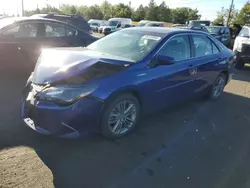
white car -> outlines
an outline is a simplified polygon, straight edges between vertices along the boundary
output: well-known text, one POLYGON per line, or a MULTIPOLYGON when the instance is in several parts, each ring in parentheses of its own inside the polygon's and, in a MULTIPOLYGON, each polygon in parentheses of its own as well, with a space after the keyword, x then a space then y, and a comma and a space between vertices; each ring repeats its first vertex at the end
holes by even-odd
POLYGON ((248 26, 243 26, 240 32, 236 38, 234 44, 233 51, 235 52, 237 60, 236 63, 236 68, 242 68, 246 63, 250 63, 250 27, 248 26))

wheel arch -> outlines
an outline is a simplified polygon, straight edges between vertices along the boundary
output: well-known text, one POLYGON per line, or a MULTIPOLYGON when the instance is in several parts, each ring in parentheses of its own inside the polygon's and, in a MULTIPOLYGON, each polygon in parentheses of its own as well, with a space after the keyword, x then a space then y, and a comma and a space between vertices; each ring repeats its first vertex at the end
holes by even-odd
POLYGON ((224 70, 220 72, 220 74, 224 74, 226 77, 226 84, 228 82, 229 76, 229 71, 228 70, 224 70))
POLYGON ((115 91, 108 96, 107 99, 106 101, 105 99, 105 103, 107 103, 111 101, 120 95, 125 94, 130 94, 137 98, 138 101, 141 107, 143 106, 143 102, 141 93, 140 92, 137 88, 132 86, 133 87, 126 87, 120 88, 120 89, 115 91))

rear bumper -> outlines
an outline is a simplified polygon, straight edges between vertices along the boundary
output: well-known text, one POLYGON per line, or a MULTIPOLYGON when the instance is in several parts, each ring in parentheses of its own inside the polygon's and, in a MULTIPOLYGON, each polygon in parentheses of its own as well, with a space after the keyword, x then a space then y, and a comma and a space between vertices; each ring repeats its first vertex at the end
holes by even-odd
POLYGON ((78 137, 85 134, 90 133, 99 133, 99 121, 102 109, 103 102, 98 100, 85 97, 87 98, 82 99, 71 105, 66 107, 62 107, 50 102, 35 101, 31 103, 30 101, 23 101, 22 106, 22 118, 24 122, 27 126, 31 128, 35 131, 41 134, 67 138, 78 137))

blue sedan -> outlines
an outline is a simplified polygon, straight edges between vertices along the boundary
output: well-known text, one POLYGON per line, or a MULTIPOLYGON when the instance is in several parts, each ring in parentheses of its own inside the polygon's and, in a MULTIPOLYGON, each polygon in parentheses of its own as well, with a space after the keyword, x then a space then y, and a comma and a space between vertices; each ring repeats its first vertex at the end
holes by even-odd
POLYGON ((48 135, 53 135, 61 137, 75 137, 89 133, 102 133, 105 137, 113 139, 123 136, 131 132, 136 126, 141 117, 164 108, 174 103, 199 95, 204 95, 213 100, 220 96, 225 86, 230 80, 233 74, 235 57, 232 51, 228 49, 221 43, 207 33, 193 30, 158 28, 130 28, 116 32, 93 43, 85 48, 66 48, 44 49, 38 60, 34 71, 29 78, 23 92, 22 113, 22 118, 27 125, 37 132, 48 135))

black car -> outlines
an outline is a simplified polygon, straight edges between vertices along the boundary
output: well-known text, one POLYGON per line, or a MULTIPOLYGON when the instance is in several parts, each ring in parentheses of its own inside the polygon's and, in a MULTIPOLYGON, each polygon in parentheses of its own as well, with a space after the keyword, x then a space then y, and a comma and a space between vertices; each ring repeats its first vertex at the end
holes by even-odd
MULTIPOLYGON (((0 20, 0 71, 5 72, 15 72, 27 74, 34 69, 35 64, 43 48, 56 47, 65 47, 82 46, 86 46, 91 43, 97 39, 84 31, 70 24, 55 20, 50 19, 38 18, 30 18, 32 17, 24 18, 16 18, 7 18, 0 20)), ((53 54, 51 54, 52 57, 51 62, 51 66, 56 62, 58 57, 53 57, 53 54)))
POLYGON ((53 19, 58 20, 60 21, 69 23, 89 33, 89 34, 93 34, 93 31, 86 20, 81 16, 75 15, 58 14, 36 14, 31 16, 32 17, 39 17, 53 19))
POLYGON ((210 26, 206 28, 208 29, 208 30, 211 35, 215 37, 215 38, 221 42, 226 46, 229 47, 231 42, 231 37, 230 28, 225 26, 210 26))

